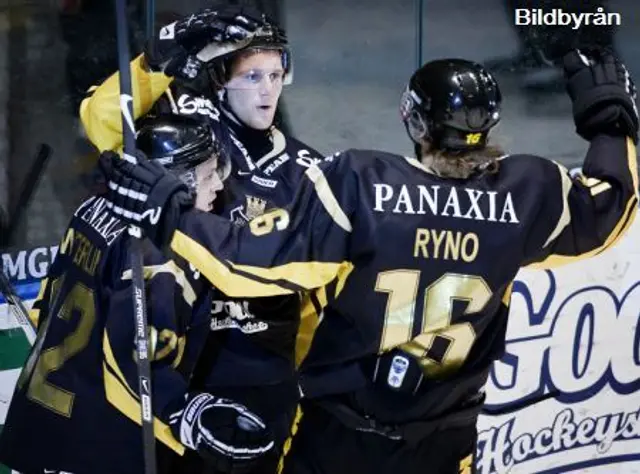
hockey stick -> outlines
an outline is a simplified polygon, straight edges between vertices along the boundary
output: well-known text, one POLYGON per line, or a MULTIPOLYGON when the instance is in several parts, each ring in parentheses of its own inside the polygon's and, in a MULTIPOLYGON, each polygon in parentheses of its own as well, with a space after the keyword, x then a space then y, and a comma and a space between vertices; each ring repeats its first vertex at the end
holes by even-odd
MULTIPOLYGON (((151 381, 151 370, 149 356, 149 331, 147 318, 145 289, 143 276, 142 241, 141 229, 131 226, 129 229, 131 250, 130 254, 131 262, 133 299, 135 324, 137 363, 138 367, 138 380, 141 408, 141 423, 143 434, 143 439, 145 474, 156 474, 156 452, 153 419, 151 381)), ((115 0, 119 72, 120 102, 122 117, 123 139, 124 149, 122 158, 135 163, 135 132, 133 120, 133 104, 130 63, 130 54, 126 6, 126 0, 115 0)))
MULTIPOLYGON (((146 39, 150 44, 153 42, 155 35, 155 0, 146 0, 146 33, 146 39)), ((152 51, 154 46, 150 46, 152 51)))
POLYGON ((30 344, 33 345, 36 338, 36 329, 28 315, 28 311, 20 298, 15 291, 9 279, 5 274, 3 269, 0 269, 0 291, 4 296, 8 305, 16 320, 22 328, 25 333, 30 344))
MULTIPOLYGON (((9 246, 13 241, 13 237, 25 211, 45 170, 47 164, 52 155, 52 148, 45 144, 40 144, 35 159, 27 174, 21 187, 18 199, 14 210, 9 217, 9 221, 0 233, 0 249, 9 246)), ((28 311, 4 271, 2 262, 0 260, 0 291, 4 296, 14 317, 25 333, 29 342, 33 345, 36 337, 36 329, 28 315, 28 311)))
POLYGON ((0 248, 10 245, 13 241, 13 237, 22 219, 22 217, 35 192, 37 186, 44 173, 46 166, 52 155, 52 149, 48 144, 40 144, 34 161, 28 172, 20 189, 20 193, 15 207, 9 216, 9 222, 7 227, 0 238, 0 248))
POLYGON ((420 68, 423 64, 423 39, 424 9, 423 0, 415 0, 416 22, 416 41, 415 39, 416 49, 415 53, 416 55, 416 68, 420 68))

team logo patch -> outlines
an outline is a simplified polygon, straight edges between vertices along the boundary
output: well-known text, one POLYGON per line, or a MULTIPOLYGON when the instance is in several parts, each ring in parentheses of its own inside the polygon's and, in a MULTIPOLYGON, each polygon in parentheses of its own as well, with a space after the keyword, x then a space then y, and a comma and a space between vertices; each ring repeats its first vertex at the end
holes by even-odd
POLYGON ((246 198, 246 217, 250 220, 261 215, 265 213, 267 201, 263 199, 247 195, 246 198))
POLYGON ((237 206, 230 211, 230 220, 237 225, 243 226, 244 225, 251 220, 264 214, 268 205, 268 201, 264 199, 249 195, 246 195, 244 205, 237 206))

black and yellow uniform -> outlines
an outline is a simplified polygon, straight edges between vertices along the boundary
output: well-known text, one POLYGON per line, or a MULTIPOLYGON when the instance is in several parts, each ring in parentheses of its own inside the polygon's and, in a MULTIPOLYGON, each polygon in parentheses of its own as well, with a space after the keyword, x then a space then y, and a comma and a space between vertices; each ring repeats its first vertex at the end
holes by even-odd
MULTIPOLYGON (((400 414, 396 399, 347 397, 342 403, 384 424, 436 418, 456 409, 484 385, 491 362, 502 356, 512 281, 522 267, 549 268, 598 254, 613 245, 630 226, 638 209, 638 182, 635 146, 629 138, 600 134, 591 141, 581 175, 573 180, 566 169, 557 163, 531 155, 513 155, 501 158, 497 172, 484 171, 464 180, 439 178, 417 160, 375 151, 348 150, 338 158, 308 170, 292 204, 252 220, 248 227, 239 228, 216 216, 193 211, 184 215, 171 243, 172 249, 199 269, 204 276, 228 295, 257 297, 311 291, 315 304, 324 311, 322 319, 303 318, 303 330, 298 336, 298 359, 307 375, 302 388, 310 399, 321 395, 317 381, 325 367, 332 371, 326 382, 333 393, 357 392, 364 384, 361 365, 369 356, 399 348, 418 361, 424 378, 420 397, 406 397, 400 414), (317 327, 315 337, 309 351, 311 335, 317 327), (341 378, 337 368, 345 368, 341 378)), ((355 464, 364 472, 384 472, 385 467, 412 472, 425 467, 392 456, 398 445, 374 448, 367 458, 350 459, 349 443, 340 437, 318 436, 317 431, 307 438, 303 454, 284 472, 305 472, 304 465, 322 466, 321 472, 352 472, 355 464)), ((291 453, 297 450, 295 437, 291 453)))
MULTIPOLYGON (((225 185, 231 192, 227 195, 223 207, 216 206, 216 212, 229 218, 239 224, 244 224, 252 218, 272 208, 283 206, 290 201, 306 169, 324 159, 323 155, 293 137, 286 135, 274 125, 265 130, 256 130, 240 124, 226 102, 219 100, 212 91, 203 91, 194 84, 186 84, 173 79, 160 72, 150 72, 145 67, 142 55, 131 62, 134 119, 137 119, 148 114, 159 115, 170 113, 201 118, 208 122, 222 151, 232 163, 232 173, 225 185)), ((81 105, 80 114, 85 131, 89 139, 100 151, 117 150, 122 146, 122 131, 119 95, 119 74, 115 73, 98 87, 93 87, 81 105)))
MULTIPOLYGON (((65 471, 77 474, 138 474, 144 470, 137 371, 134 340, 135 336, 131 281, 129 236, 125 225, 110 214, 103 198, 93 197, 86 200, 75 212, 31 314, 39 321, 37 338, 18 383, 0 440, 0 461, 15 470, 27 473, 41 472, 45 469, 65 471)), ((183 397, 187 390, 189 376, 207 337, 211 297, 211 285, 177 262, 181 259, 169 260, 149 243, 144 250, 144 274, 146 282, 148 319, 151 327, 152 375, 155 431, 160 459, 170 459, 172 451, 182 455, 186 449, 172 435, 165 410, 172 401, 183 397)))
MULTIPOLYGON (((184 84, 161 73, 147 71, 141 56, 131 62, 134 117, 138 118, 147 114, 173 113, 206 119, 212 128, 215 138, 231 163, 232 172, 225 182, 225 189, 215 204, 216 212, 239 226, 246 225, 249 220, 274 208, 284 206, 291 201, 298 185, 308 167, 325 159, 320 153, 273 126, 266 130, 255 130, 239 123, 228 106, 209 89, 201 90, 195 84, 184 84)), ((270 424, 277 444, 281 445, 287 437, 299 397, 297 374, 293 357, 295 339, 299 324, 301 303, 297 295, 256 301, 244 298, 236 300, 218 292, 212 310, 211 335, 193 381, 193 388, 231 397, 252 409, 270 424)), ((119 96, 119 77, 117 72, 98 87, 91 90, 81 106, 80 115, 88 137, 100 151, 118 149, 122 142, 119 96)), ((306 300, 306 307, 314 309, 306 300)))

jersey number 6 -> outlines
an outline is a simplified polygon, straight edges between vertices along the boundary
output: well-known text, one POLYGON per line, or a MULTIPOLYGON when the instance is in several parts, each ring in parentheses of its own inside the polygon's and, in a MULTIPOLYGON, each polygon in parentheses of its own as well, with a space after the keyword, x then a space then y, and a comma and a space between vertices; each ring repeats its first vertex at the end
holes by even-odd
POLYGON ((252 234, 256 236, 261 236, 266 235, 276 230, 283 230, 287 228, 290 222, 288 211, 278 208, 273 210, 252 219, 249 223, 249 227, 252 234))

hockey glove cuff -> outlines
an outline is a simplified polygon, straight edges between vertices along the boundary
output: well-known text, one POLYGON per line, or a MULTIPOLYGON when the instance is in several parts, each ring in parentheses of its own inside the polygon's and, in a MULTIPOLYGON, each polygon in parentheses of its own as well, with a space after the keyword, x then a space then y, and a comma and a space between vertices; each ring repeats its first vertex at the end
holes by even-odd
POLYGON ((197 13, 162 27, 155 39, 145 47, 145 59, 151 70, 164 72, 168 76, 184 79, 194 79, 201 71, 205 63, 222 54, 242 47, 253 35, 258 27, 258 20, 247 14, 242 7, 233 6, 220 9, 205 9, 197 13), (216 48, 215 44, 223 44, 227 44, 227 48, 216 48))
POLYGON ((274 444, 263 420, 244 406, 227 399, 219 398, 207 393, 194 393, 186 394, 184 398, 175 401, 174 405, 170 407, 169 423, 173 434, 184 445, 198 452, 201 457, 220 471, 237 473, 248 472, 256 460, 273 448, 274 444))
POLYGON ((145 234, 157 247, 162 248, 168 245, 179 222, 181 214, 193 206, 194 200, 189 188, 181 179, 154 162, 141 158, 137 164, 128 163, 113 152, 105 152, 100 156, 99 167, 105 183, 104 197, 107 201, 107 207, 119 218, 123 221, 141 228, 145 234))
POLYGON ((605 133, 630 136, 637 144, 638 136, 638 114, 636 102, 636 88, 624 64, 607 51, 602 49, 587 51, 573 50, 562 59, 567 85, 567 90, 573 102, 573 114, 577 133, 588 141, 598 134, 605 133))

